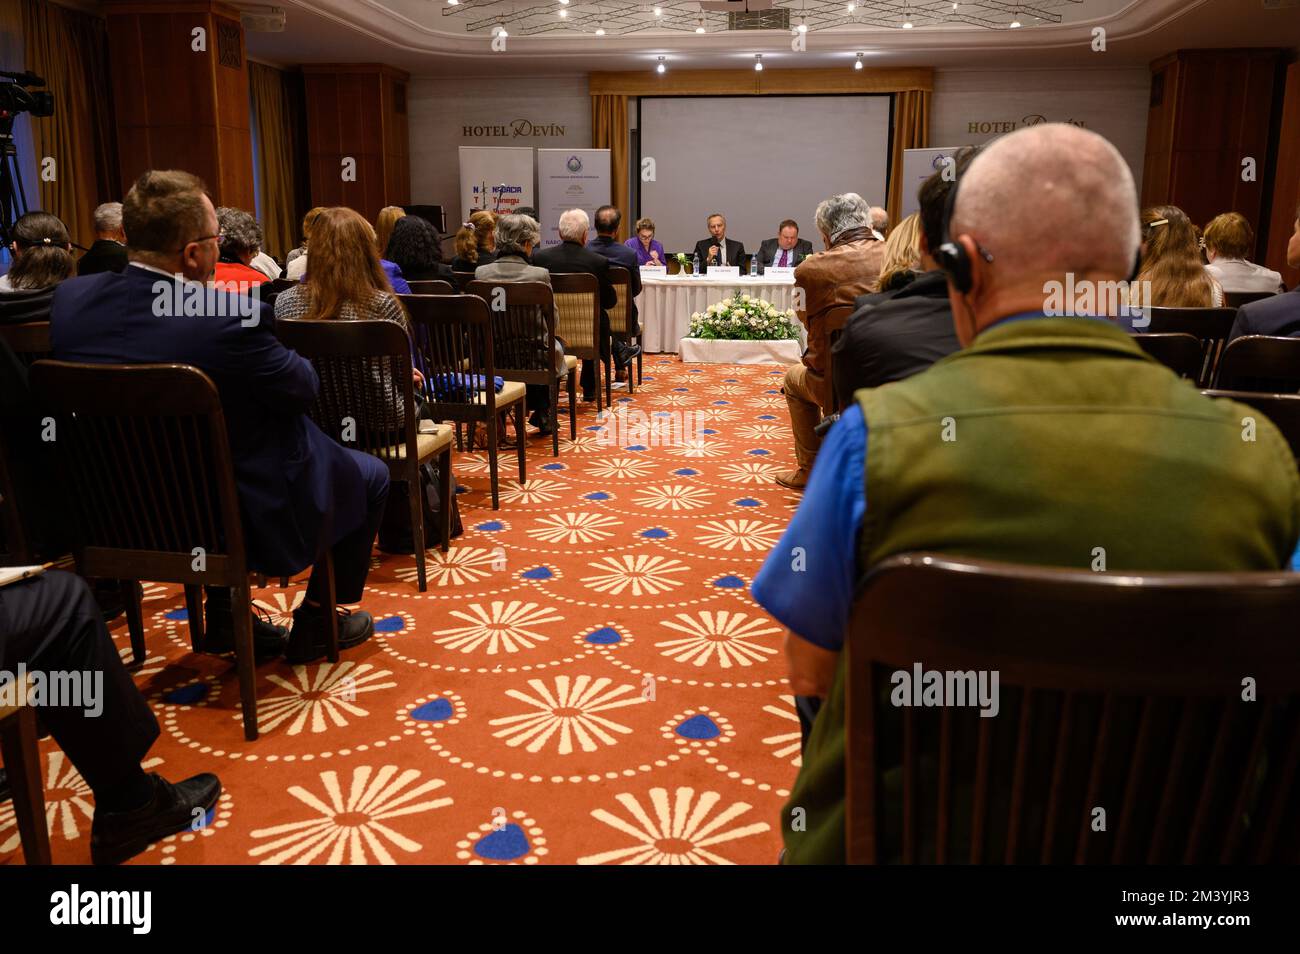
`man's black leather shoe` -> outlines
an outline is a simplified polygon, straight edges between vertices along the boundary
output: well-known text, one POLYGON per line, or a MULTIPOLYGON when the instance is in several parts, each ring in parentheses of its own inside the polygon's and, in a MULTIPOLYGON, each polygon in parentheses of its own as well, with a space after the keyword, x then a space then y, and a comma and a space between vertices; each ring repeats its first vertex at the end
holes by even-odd
POLYGON ((216 805, 222 789, 218 777, 207 773, 197 775, 174 785, 155 773, 149 775, 154 784, 154 797, 144 806, 133 811, 108 813, 96 810, 92 824, 91 839, 91 858, 95 865, 117 865, 145 850, 151 843, 188 828, 196 830, 208 823, 208 813, 216 805))
POLYGON ((630 345, 619 343, 615 343, 614 350, 615 361, 616 367, 623 368, 628 367, 631 363, 642 350, 639 345, 630 345))
MULTIPOLYGON (((309 663, 326 656, 328 651, 327 618, 322 607, 304 605, 294 611, 294 622, 285 661, 294 665, 309 663)), ((338 634, 340 650, 346 650, 365 642, 374 634, 374 624, 371 615, 363 611, 353 612, 343 608, 338 608, 338 634)))
MULTIPOLYGON (((211 598, 206 601, 203 652, 215 654, 228 654, 234 652, 233 616, 229 604, 222 605, 211 598)), ((255 660, 261 662, 280 657, 285 651, 288 639, 288 628, 274 625, 259 617, 255 612, 253 616, 253 637, 255 660)))

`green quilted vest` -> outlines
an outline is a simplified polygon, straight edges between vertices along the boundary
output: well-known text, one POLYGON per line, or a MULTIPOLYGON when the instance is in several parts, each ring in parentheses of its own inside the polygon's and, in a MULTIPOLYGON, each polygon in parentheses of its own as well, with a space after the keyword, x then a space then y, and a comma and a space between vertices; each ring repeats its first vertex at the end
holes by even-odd
MULTIPOLYGON (((1097 569, 1216 571, 1273 570, 1287 567, 1300 531, 1300 479, 1288 444, 1270 421, 1243 404, 1208 399, 1142 352, 1124 331, 1103 321, 1075 317, 1015 320, 990 329, 969 346, 909 379, 854 395, 867 421, 867 508, 859 543, 859 572, 894 554, 922 550, 1009 562, 1097 569)), ((842 668, 817 720, 783 821, 788 862, 838 862, 844 859, 844 704, 842 668), (792 808, 804 808, 805 832, 792 831, 792 808)))

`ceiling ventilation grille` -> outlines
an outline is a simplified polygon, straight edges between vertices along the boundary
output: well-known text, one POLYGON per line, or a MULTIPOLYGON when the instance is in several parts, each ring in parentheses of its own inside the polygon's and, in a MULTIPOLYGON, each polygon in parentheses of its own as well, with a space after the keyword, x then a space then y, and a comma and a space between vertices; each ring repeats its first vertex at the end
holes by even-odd
POLYGON ((790 26, 790 10, 785 8, 775 8, 769 10, 755 11, 733 12, 728 13, 728 29, 735 31, 760 30, 788 30, 790 26))

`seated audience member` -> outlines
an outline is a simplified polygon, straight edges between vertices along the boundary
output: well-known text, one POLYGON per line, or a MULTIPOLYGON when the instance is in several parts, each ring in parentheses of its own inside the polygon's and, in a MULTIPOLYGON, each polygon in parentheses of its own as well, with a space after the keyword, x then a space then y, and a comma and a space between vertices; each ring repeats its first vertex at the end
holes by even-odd
MULTIPOLYGON (((561 215, 558 230, 562 243, 547 248, 535 250, 533 254, 533 264, 545 268, 552 273, 589 273, 597 278, 600 309, 600 353, 608 361, 610 354, 610 338, 608 310, 617 304, 616 292, 609 281, 609 259, 585 248, 590 225, 587 214, 583 209, 569 209, 561 215)), ((584 401, 594 400, 595 389, 601 385, 596 379, 596 362, 584 360, 580 376, 584 401)), ((624 369, 640 350, 617 341, 613 346, 614 364, 624 369)))
POLYGON ((1275 571, 1288 567, 1300 527, 1300 481, 1288 446, 1274 425, 1264 423, 1255 443, 1240 440, 1245 406, 1206 398, 1142 352, 1129 335, 1108 319, 1044 317, 1044 285, 1055 280, 1123 282, 1130 272, 1140 240, 1133 175, 1116 149, 1091 131, 1064 124, 1041 124, 1011 133, 985 146, 961 179, 946 239, 969 263, 969 283, 949 286, 956 330, 964 350, 903 381, 863 391, 829 433, 801 505, 752 586, 755 599, 785 626, 791 688, 798 697, 822 700, 788 805, 805 809, 806 831, 785 831, 786 863, 843 862, 845 854, 845 692, 842 648, 858 579, 885 558, 906 551, 937 551, 971 558, 1079 568, 1090 566, 1097 546, 1105 547, 1108 571, 1275 571), (795 546, 817 555, 819 572, 795 572, 789 556, 795 546), (1215 519, 1188 519, 1188 501, 1216 500, 1215 519), (1154 486, 1179 489, 1157 500, 1149 491, 1154 486), (950 420, 955 439, 945 440, 939 431, 950 420))
POLYGON ((220 257, 215 269, 215 282, 226 290, 243 294, 250 288, 255 287, 269 280, 263 272, 251 267, 251 262, 260 249, 262 234, 260 227, 252 215, 242 210, 220 206, 216 211, 221 235, 219 241, 220 257))
POLYGON ((1130 296, 1130 304, 1158 307, 1221 307, 1224 301, 1221 287, 1202 262, 1193 225, 1182 210, 1173 206, 1160 206, 1142 210, 1140 219, 1142 234, 1140 270, 1130 296), (1149 294, 1150 301, 1142 301, 1141 297, 1149 294))
MULTIPOLYGON (((588 249, 607 258, 613 264, 625 268, 629 274, 629 282, 626 305, 628 313, 627 327, 634 329, 638 326, 639 317, 635 299, 641 292, 642 286, 637 255, 616 239, 621 220, 621 212, 615 207, 606 204, 596 210, 594 225, 597 235, 586 244, 588 249)), ((621 367, 617 373, 617 380, 622 381, 626 379, 627 371, 621 367)), ((640 354, 640 347, 628 341, 632 355, 640 354)))
POLYGON ((707 273, 709 266, 740 266, 743 272, 747 265, 745 250, 741 242, 726 238, 726 217, 716 213, 708 216, 707 223, 711 238, 703 239, 696 243, 694 254, 699 258, 701 274, 707 273))
MULTIPOLYGON (((0 588, 0 672, 14 673, 20 665, 33 672, 93 673, 103 684, 93 708, 42 705, 37 711, 42 726, 47 729, 91 790, 95 804, 90 843, 91 860, 97 865, 115 865, 143 852, 151 843, 191 827, 195 819, 214 809, 222 790, 217 776, 203 773, 173 784, 156 773, 144 773, 140 764, 160 733, 157 720, 119 656, 86 582, 72 573, 52 571, 0 588)), ((10 797, 5 771, 0 768, 0 803, 10 797)))
POLYGON ((472 213, 469 219, 455 235, 455 256, 450 264, 454 273, 474 273, 479 266, 491 263, 495 256, 494 248, 496 215, 490 211, 480 210, 472 213))
MULTIPOLYGON (((188 286, 161 296, 155 289, 162 283, 201 283, 211 281, 218 256, 218 219, 201 180, 183 171, 149 171, 140 176, 125 199, 123 213, 131 263, 121 275, 106 273, 63 284, 56 292, 52 312, 52 344, 57 360, 97 363, 182 363, 196 366, 211 376, 220 392, 239 494, 249 567, 272 576, 293 575, 317 561, 325 545, 332 548, 337 603, 356 603, 362 598, 373 541, 388 492, 388 467, 376 458, 339 446, 307 417, 319 384, 312 364, 278 343, 267 306, 254 300, 256 322, 246 317, 250 299, 211 288, 202 292, 207 312, 200 321, 156 314, 157 301, 193 298, 188 286)), ((313 570, 302 605, 295 611, 288 661, 306 663, 326 654, 325 573, 323 561, 313 570)), ((208 588, 205 651, 228 652, 233 650, 233 623, 229 590, 208 588)), ((368 613, 340 611, 339 646, 352 647, 370 638, 374 625, 368 613)), ((254 639, 260 656, 284 651, 285 629, 254 619, 254 639)))
POLYGON ((34 211, 21 216, 10 231, 12 239, 9 248, 13 258, 9 272, 0 277, 0 324, 13 324, 48 321, 54 292, 57 286, 72 275, 73 265, 70 237, 64 224, 55 216, 42 211, 34 211))
POLYGON ((1206 251, 1209 263, 1205 268, 1226 293, 1283 292, 1284 286, 1280 273, 1249 262, 1247 258, 1254 246, 1254 233, 1245 217, 1235 212, 1218 215, 1206 226, 1204 237, 1206 251))
POLYGON ((635 224, 635 235, 627 240, 624 244, 636 253, 639 266, 651 265, 655 266, 666 265, 667 257, 663 245, 655 239, 655 222, 646 216, 637 220, 635 224))
POLYGON ((915 278, 920 262, 920 237, 919 215, 915 213, 905 218, 891 233, 885 243, 884 257, 879 280, 879 295, 894 293, 905 287, 915 278))
POLYGON ((407 216, 403 208, 396 206, 385 206, 378 214, 374 228, 378 253, 381 258, 385 258, 387 249, 396 223, 407 216))
POLYGON ((127 265, 126 239, 122 224, 122 205, 119 201, 100 204, 94 211, 93 215, 96 237, 92 245, 77 262, 77 276, 86 276, 106 271, 121 272, 127 265))
POLYGON ((500 214, 513 214, 526 216, 538 222, 540 230, 540 222, 538 212, 535 207, 518 206, 507 213, 500 214))
POLYGON ((286 257, 286 265, 284 275, 287 280, 298 281, 302 278, 306 270, 306 254, 310 236, 311 227, 317 217, 324 211, 326 207, 315 207, 305 214, 302 224, 302 242, 298 247, 290 251, 286 257))
POLYGON ((888 212, 882 207, 874 206, 870 208, 871 227, 877 234, 877 238, 881 240, 885 239, 889 232, 889 221, 888 212))
MULTIPOLYGON (((944 243, 944 213, 953 183, 937 171, 924 181, 918 190, 919 254, 921 270, 913 281, 895 292, 859 297, 856 309, 832 350, 834 380, 840 405, 849 404, 855 392, 862 388, 873 388, 912 376, 960 348, 954 327, 946 274, 939 269, 930 252, 944 243)), ((958 181, 975 153, 971 150, 963 150, 954 157, 954 178, 958 181)), ((887 246, 909 227, 906 219, 891 234, 887 246)))
POLYGON ((813 252, 812 244, 808 240, 799 238, 799 226, 793 219, 786 219, 780 223, 777 237, 764 240, 759 249, 759 261, 761 266, 794 267, 804 258, 810 256, 813 252))
POLYGON ((797 470, 776 475, 776 483, 799 491, 806 485, 822 439, 815 433, 824 409, 829 407, 829 341, 822 320, 834 306, 852 304, 857 296, 877 290, 880 270, 884 257, 884 243, 876 240, 870 225, 868 204, 854 192, 825 199, 816 210, 815 220, 826 250, 803 261, 795 270, 796 303, 802 295, 804 307, 795 312, 807 329, 807 348, 800 363, 789 367, 783 380, 796 448, 797 470))
MULTIPOLYGON (((274 310, 276 319, 341 320, 384 320, 394 322, 410 333, 408 317, 391 284, 377 252, 373 228, 361 214, 347 207, 333 207, 322 212, 313 225, 311 253, 314 264, 312 270, 301 283, 281 293, 275 300, 274 310)), ((363 409, 369 424, 399 430, 403 424, 405 411, 403 391, 377 367, 373 369, 375 388, 366 391, 367 395, 384 396, 363 409)))
MULTIPOLYGON (((292 280, 303 280, 307 277, 309 265, 310 242, 315 223, 319 221, 328 208, 312 209, 304 220, 304 231, 307 236, 308 250, 301 255, 294 257, 286 270, 286 277, 292 280)), ((388 279, 391 290, 399 294, 410 294, 411 290, 405 279, 399 266, 392 262, 381 257, 378 262, 388 279)), ((374 231, 372 227, 369 232, 374 236, 374 231)))
POLYGON ((452 269, 441 261, 441 244, 436 230, 432 224, 418 216, 405 216, 395 222, 383 257, 395 264, 406 281, 444 280, 455 283, 452 269))
MULTIPOLYGON (((1288 336, 1300 336, 1300 284, 1289 292, 1246 304, 1238 308, 1237 315, 1230 333, 1229 340, 1246 335, 1288 336)), ((1300 207, 1297 207, 1294 229, 1288 243, 1286 259, 1288 267, 1300 269, 1300 207)))
MULTIPOLYGON (((530 216, 511 214, 497 218, 495 239, 496 259, 477 268, 473 277, 479 281, 499 283, 538 282, 551 286, 550 273, 544 268, 531 264, 530 257, 541 240, 540 225, 530 216)), ((494 356, 498 366, 508 367, 513 360, 517 367, 532 367, 535 363, 532 354, 519 355, 519 347, 531 348, 535 342, 543 342, 547 334, 545 320, 540 315, 534 338, 521 342, 503 341, 494 335, 494 356)), ((530 411, 529 422, 543 435, 550 435, 550 391, 547 385, 527 384, 526 405, 530 411)), ((557 375, 565 370, 564 342, 556 338, 552 360, 557 375)))
POLYGON ((259 247, 249 264, 252 268, 257 270, 271 280, 279 279, 283 273, 283 270, 276 260, 261 248, 264 236, 260 223, 257 223, 259 247))

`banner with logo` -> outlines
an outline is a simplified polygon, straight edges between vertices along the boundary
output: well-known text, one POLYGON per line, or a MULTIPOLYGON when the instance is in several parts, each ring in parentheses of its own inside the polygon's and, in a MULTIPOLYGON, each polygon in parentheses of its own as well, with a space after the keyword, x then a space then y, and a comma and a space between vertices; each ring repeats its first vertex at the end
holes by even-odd
POLYGON ((460 146, 459 159, 462 209, 460 222, 467 221, 473 211, 485 209, 506 214, 521 206, 534 207, 534 170, 533 149, 529 147, 488 147, 460 146))
POLYGON ((597 208, 610 202, 611 192, 610 167, 610 149, 538 149, 539 208, 543 247, 559 244, 558 225, 560 215, 568 209, 583 208, 593 220, 597 208))
POLYGON ((942 170, 946 161, 952 158, 960 147, 930 147, 915 149, 905 149, 902 167, 902 207, 898 214, 900 221, 913 213, 919 212, 918 189, 925 180, 936 171, 942 170))

